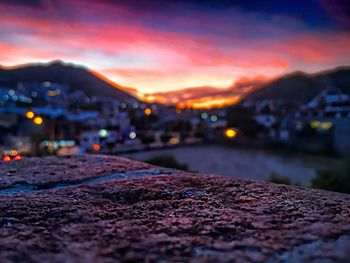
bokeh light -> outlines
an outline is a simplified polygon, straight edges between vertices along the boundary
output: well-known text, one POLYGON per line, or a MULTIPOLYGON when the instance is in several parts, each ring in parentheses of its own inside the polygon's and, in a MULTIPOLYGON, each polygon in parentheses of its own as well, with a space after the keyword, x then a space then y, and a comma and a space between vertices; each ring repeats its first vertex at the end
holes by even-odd
POLYGON ((29 112, 26 112, 25 116, 27 117, 25 118, 32 119, 33 119, 35 115, 33 111, 28 111, 29 112))
POLYGON ((4 162, 10 162, 11 161, 11 157, 9 156, 4 156, 3 161, 4 162))
POLYGON ((205 120, 208 118, 208 114, 206 113, 202 113, 201 116, 202 119, 205 120))
POLYGON ((150 108, 146 108, 144 111, 144 113, 148 116, 152 114, 152 110, 150 108))
POLYGON ((134 132, 130 132, 129 136, 131 139, 135 139, 136 137, 136 133, 134 132))
POLYGON ((43 118, 39 116, 35 117, 33 120, 34 124, 39 125, 41 125, 43 122, 43 118))
POLYGON ((211 117, 211 121, 214 122, 215 122, 219 119, 218 118, 216 115, 212 115, 211 117))
POLYGON ((93 151, 99 151, 101 148, 102 147, 98 144, 93 144, 91 148, 93 151))
POLYGON ((237 133, 234 129, 230 128, 229 128, 225 130, 225 134, 227 138, 234 138, 237 134, 237 133))
POLYGON ((99 136, 103 138, 104 138, 108 136, 108 131, 105 129, 101 129, 99 132, 99 136))

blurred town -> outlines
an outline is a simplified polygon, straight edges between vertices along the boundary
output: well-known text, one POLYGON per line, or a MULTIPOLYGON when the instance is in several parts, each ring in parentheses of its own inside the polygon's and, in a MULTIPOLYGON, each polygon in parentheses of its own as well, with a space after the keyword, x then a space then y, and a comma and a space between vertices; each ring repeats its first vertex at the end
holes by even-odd
POLYGON ((114 98, 101 96, 89 96, 82 91, 66 85, 46 81, 44 82, 20 82, 13 86, 0 86, 0 142, 3 161, 9 160, 9 151, 19 156, 66 155, 85 153, 101 153, 112 154, 205 143, 233 144, 237 146, 265 148, 280 148, 292 150, 322 153, 327 155, 350 156, 350 96, 333 87, 324 90, 305 104, 299 105, 277 101, 244 99, 234 106, 207 110, 185 109, 154 103, 148 104, 132 98, 121 101, 114 98))
POLYGON ((71 91, 70 87, 47 81, 43 83, 20 83, 15 87, 0 87, 1 139, 2 150, 13 149, 23 155, 45 155, 49 154, 66 155, 90 152, 113 153, 142 150, 150 148, 168 147, 181 144, 189 144, 198 143, 214 137, 216 132, 226 127, 225 110, 219 110, 207 112, 175 109, 176 107, 142 103, 136 99, 121 101, 106 97, 90 97, 80 90, 71 91))

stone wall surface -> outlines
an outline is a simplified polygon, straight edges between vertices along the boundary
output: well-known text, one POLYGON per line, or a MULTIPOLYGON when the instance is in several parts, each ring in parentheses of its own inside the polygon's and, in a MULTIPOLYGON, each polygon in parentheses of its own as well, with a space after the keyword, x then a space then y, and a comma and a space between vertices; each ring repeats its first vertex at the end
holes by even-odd
POLYGON ((149 165, 116 157, 97 155, 96 156, 25 158, 21 161, 0 164, 0 262, 226 262, 350 262, 350 196, 331 192, 237 179, 233 177, 193 174, 149 165))

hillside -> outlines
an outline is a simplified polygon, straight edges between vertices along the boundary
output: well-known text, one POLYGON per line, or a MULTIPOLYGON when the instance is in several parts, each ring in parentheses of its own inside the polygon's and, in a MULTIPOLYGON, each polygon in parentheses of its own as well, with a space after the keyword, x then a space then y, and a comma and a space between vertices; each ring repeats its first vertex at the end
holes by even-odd
POLYGON ((0 67, 0 85, 8 85, 12 86, 17 85, 18 82, 41 82, 48 81, 68 85, 71 89, 82 90, 89 96, 99 96, 112 97, 121 101, 130 100, 135 100, 135 98, 128 93, 122 90, 123 87, 113 83, 94 72, 86 68, 69 64, 63 63, 59 61, 55 61, 47 64, 33 64, 9 69, 0 67))
POLYGON ((263 100, 280 100, 299 104, 300 103, 304 103, 310 100, 320 92, 327 88, 338 88, 344 92, 350 94, 350 67, 340 67, 335 69, 314 74, 309 74, 299 71, 291 73, 277 79, 246 95, 244 99, 256 101, 263 100))

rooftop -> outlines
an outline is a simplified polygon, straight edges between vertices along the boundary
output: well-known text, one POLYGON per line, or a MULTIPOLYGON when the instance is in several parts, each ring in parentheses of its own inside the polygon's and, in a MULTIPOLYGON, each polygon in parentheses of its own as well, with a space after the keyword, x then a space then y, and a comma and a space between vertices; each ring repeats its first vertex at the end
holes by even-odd
POLYGON ((234 262, 311 262, 346 262, 350 244, 350 195, 269 183, 243 180, 232 177, 186 173, 181 171, 157 167, 117 157, 98 155, 84 155, 72 157, 25 158, 21 161, 0 165, 0 262, 110 262, 114 261, 127 262, 234 262))

